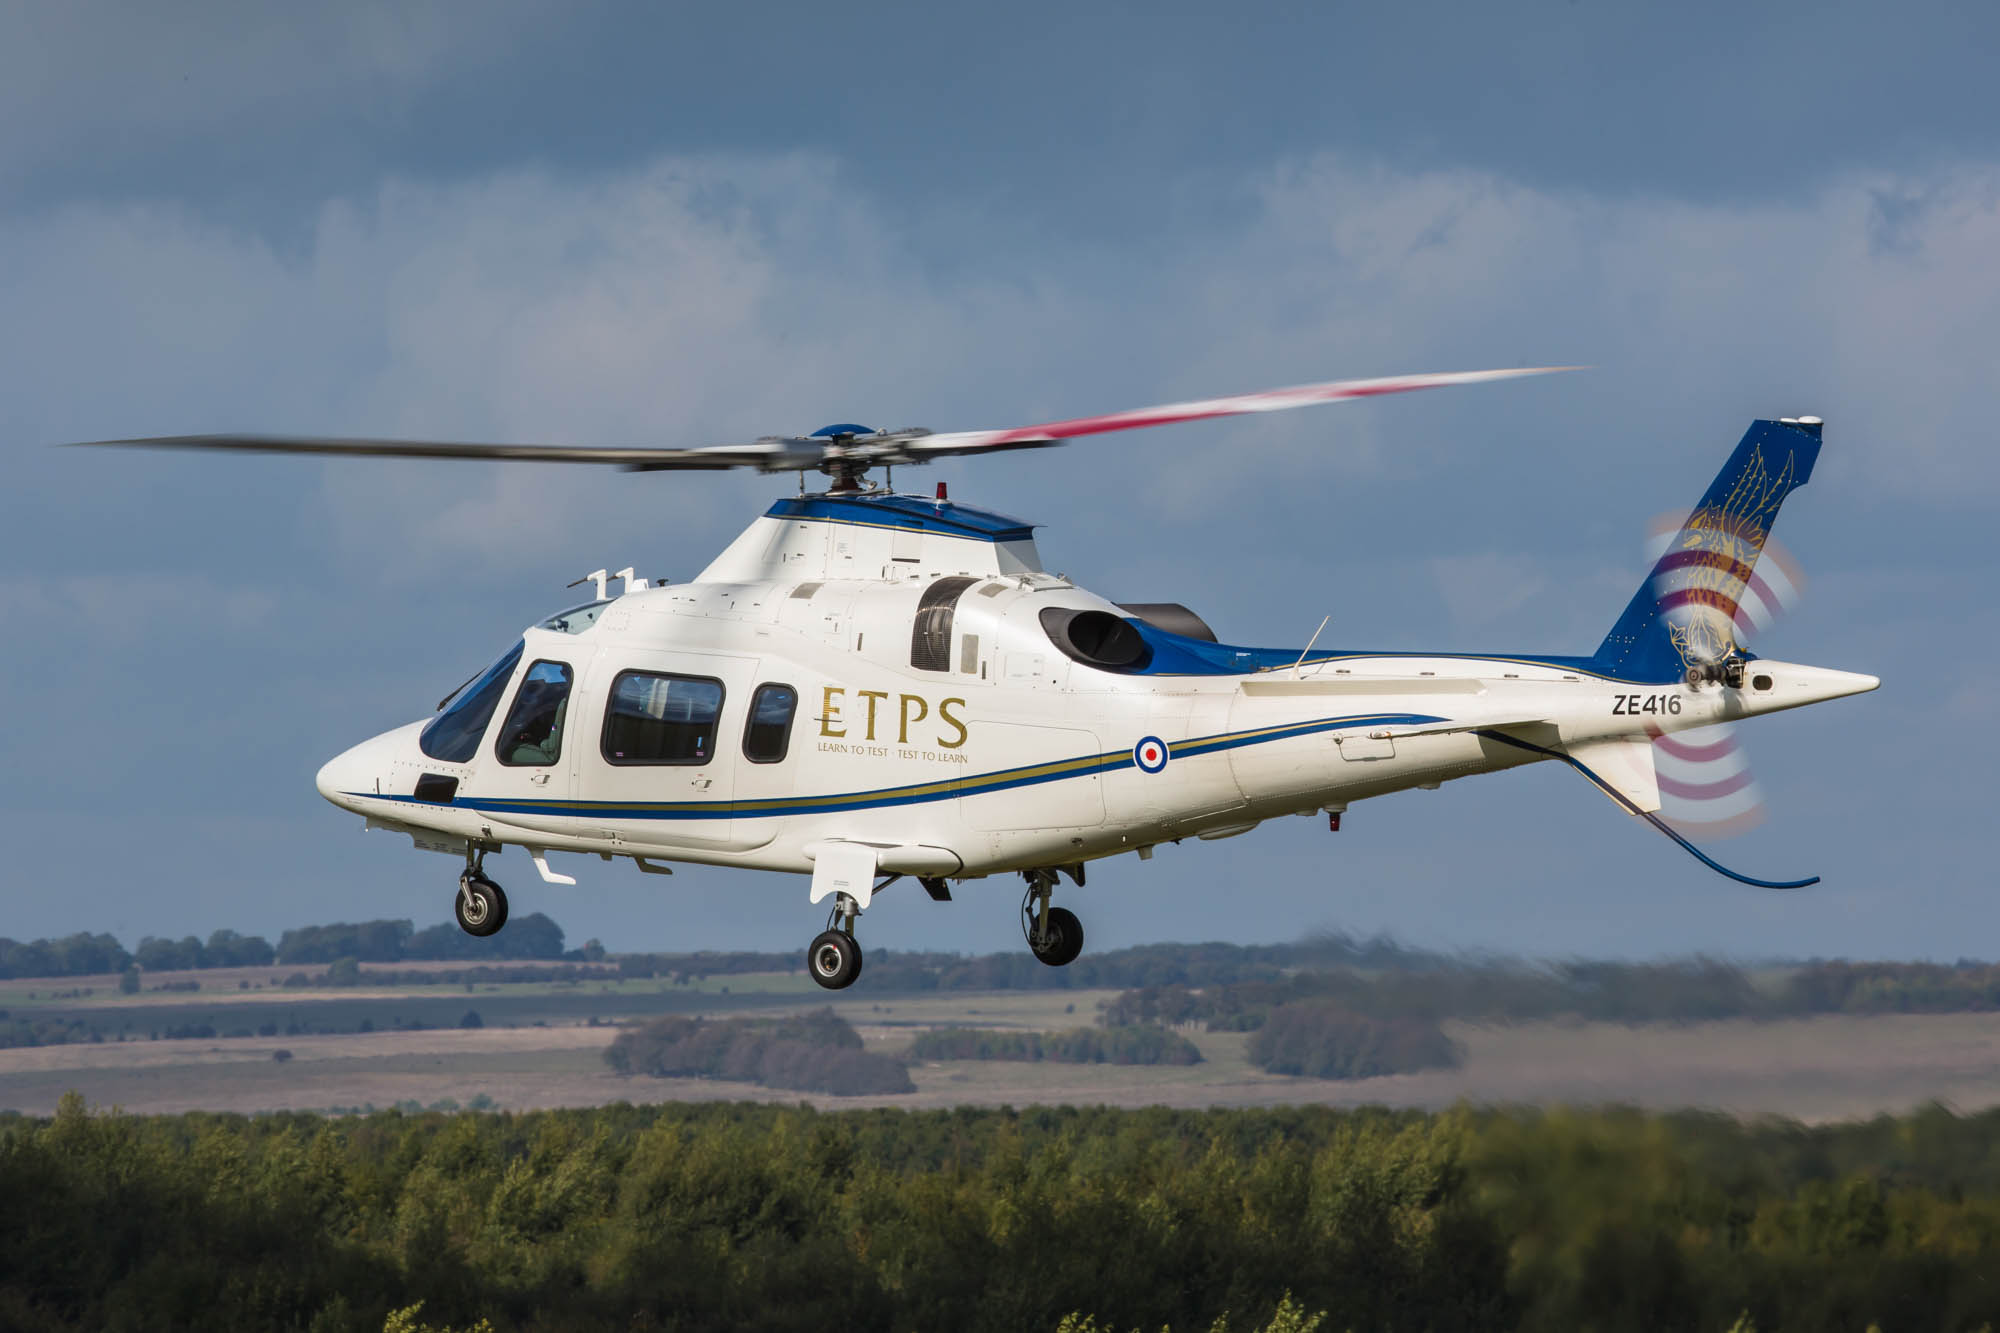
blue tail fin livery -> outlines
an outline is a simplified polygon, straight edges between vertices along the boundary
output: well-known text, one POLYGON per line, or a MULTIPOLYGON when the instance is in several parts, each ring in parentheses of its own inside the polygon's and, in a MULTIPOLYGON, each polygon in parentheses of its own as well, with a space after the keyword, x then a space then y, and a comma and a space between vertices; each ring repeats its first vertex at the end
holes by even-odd
POLYGON ((1785 496, 1809 480, 1820 449, 1821 422, 1814 418, 1755 421, 1667 548, 1591 660, 1591 669, 1616 678, 1657 683, 1681 680, 1690 669, 1722 662, 1736 649, 1735 624, 1739 604, 1785 496))

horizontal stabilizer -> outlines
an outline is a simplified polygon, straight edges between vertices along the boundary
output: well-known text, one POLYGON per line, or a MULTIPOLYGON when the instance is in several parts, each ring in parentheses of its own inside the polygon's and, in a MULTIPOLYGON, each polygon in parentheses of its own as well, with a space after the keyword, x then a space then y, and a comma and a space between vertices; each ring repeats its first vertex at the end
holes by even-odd
POLYGON ((1635 738, 1619 738, 1565 747, 1570 757, 1585 768, 1607 794, 1624 798, 1619 804, 1635 813, 1647 813, 1659 810, 1662 804, 1651 741, 1644 736, 1635 738))
MULTIPOLYGON (((1484 730, 1480 734, 1495 741, 1566 763, 1602 790, 1617 803, 1651 824, 1662 834, 1714 871, 1746 885, 1776 890, 1786 890, 1806 887, 1820 882, 1817 876, 1787 881, 1766 880, 1742 874, 1720 864, 1675 830, 1652 809, 1644 809, 1578 756, 1592 750, 1591 745, 1579 745, 1572 750, 1552 749, 1519 736, 1493 730, 1484 730)), ((1657 780, 1655 780, 1654 804, 1657 808, 1657 780)))

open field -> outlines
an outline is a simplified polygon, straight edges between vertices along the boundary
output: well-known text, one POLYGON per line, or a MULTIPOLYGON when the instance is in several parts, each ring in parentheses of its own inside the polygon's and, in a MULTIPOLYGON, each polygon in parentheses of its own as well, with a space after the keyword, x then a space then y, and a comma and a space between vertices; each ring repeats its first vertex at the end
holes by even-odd
POLYGON ((282 968, 194 973, 203 989, 119 995, 114 978, 0 983, 0 1005, 23 1015, 88 1021, 108 1034, 103 1042, 0 1050, 0 1108, 48 1115, 65 1090, 132 1111, 323 1109, 471 1103, 521 1109, 636 1101, 729 1099, 923 1107, 1047 1103, 1205 1107, 1291 1104, 1445 1106, 1458 1102, 1627 1104, 1659 1108, 1703 1106, 1740 1114, 1777 1113, 1812 1121, 1857 1118, 1940 1100, 1966 1111, 2000 1105, 2000 1014, 1898 1015, 1630 1026, 1595 1023, 1449 1024, 1468 1056, 1459 1069, 1338 1083, 1265 1074, 1246 1060, 1247 1035, 1189 1031, 1205 1063, 1183 1068, 963 1061, 913 1065, 914 1094, 870 1099, 819 1097, 715 1081, 620 1078, 602 1063, 617 1022, 661 1015, 771 1013, 830 1004, 880 1053, 900 1055, 918 1030, 947 1026, 1049 1030, 1089 1024, 1114 991, 935 992, 832 998, 795 975, 740 976, 679 985, 656 980, 450 985, 407 985, 392 968, 369 968, 370 985, 332 990, 272 987, 282 968), (191 1024, 248 1035, 149 1040, 146 1034, 191 1024), (481 1027, 460 1028, 467 1011, 479 1012, 481 1027))

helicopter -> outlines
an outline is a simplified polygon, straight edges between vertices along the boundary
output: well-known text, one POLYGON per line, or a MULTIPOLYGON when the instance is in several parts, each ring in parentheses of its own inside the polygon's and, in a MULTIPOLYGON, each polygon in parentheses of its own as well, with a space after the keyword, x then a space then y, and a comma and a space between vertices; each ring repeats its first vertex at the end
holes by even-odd
POLYGON ((467 933, 488 937, 507 923, 507 894, 486 872, 487 856, 517 845, 548 884, 575 884, 548 862, 553 851, 624 857, 652 875, 686 863, 808 874, 810 904, 828 903, 826 927, 807 947, 807 971, 822 988, 844 989, 863 971, 856 923, 880 892, 906 878, 940 902, 964 883, 1020 875, 1023 936, 1038 961, 1065 966, 1083 951, 1082 921, 1055 901, 1064 879, 1081 887, 1091 863, 1126 853, 1150 861, 1160 844, 1237 837, 1280 815, 1324 816, 1335 832, 1354 801, 1539 762, 1560 762, 1714 870, 1753 887, 1790 890, 1818 882, 1751 878, 1719 864, 1664 820, 1652 742, 1675 733, 1875 690, 1877 677, 1761 658, 1738 643, 1737 614, 1781 503, 1812 476, 1824 424, 1812 415, 1754 421, 1592 655, 1352 651, 1227 645, 1185 605, 1115 603, 1043 567, 1032 523, 934 495, 898 492, 869 473, 949 457, 1048 447, 1091 435, 1567 370, 1538 367, 1337 381, 999 430, 940 433, 833 424, 810 434, 691 449, 506 445, 302 436, 202 435, 92 441, 91 445, 290 454, 600 464, 636 471, 732 469, 801 474, 799 495, 779 498, 687 584, 594 570, 591 597, 527 628, 505 653, 424 717, 355 745, 318 769, 316 788, 331 803, 426 850, 462 858, 453 915, 467 933), (826 475, 827 490, 806 494, 806 473, 826 475))

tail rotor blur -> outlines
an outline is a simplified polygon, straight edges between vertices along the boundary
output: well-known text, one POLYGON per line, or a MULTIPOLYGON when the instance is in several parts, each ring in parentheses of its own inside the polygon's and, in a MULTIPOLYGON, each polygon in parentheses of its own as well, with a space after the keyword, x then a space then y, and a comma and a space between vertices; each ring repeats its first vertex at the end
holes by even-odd
MULTIPOLYGON (((1748 757, 1737 741, 1733 724, 1723 723, 1668 736, 1653 731, 1653 748, 1661 802, 1660 817, 1690 837, 1712 840, 1739 835, 1764 822, 1765 806, 1748 757)), ((1761 554, 1751 553, 1752 571, 1734 602, 1726 626, 1693 621, 1681 632, 1735 647, 1748 647, 1797 604, 1807 581, 1795 558, 1773 538, 1764 539, 1761 554)), ((1660 514, 1648 526, 1647 562, 1657 564, 1686 523, 1685 513, 1660 514)))

